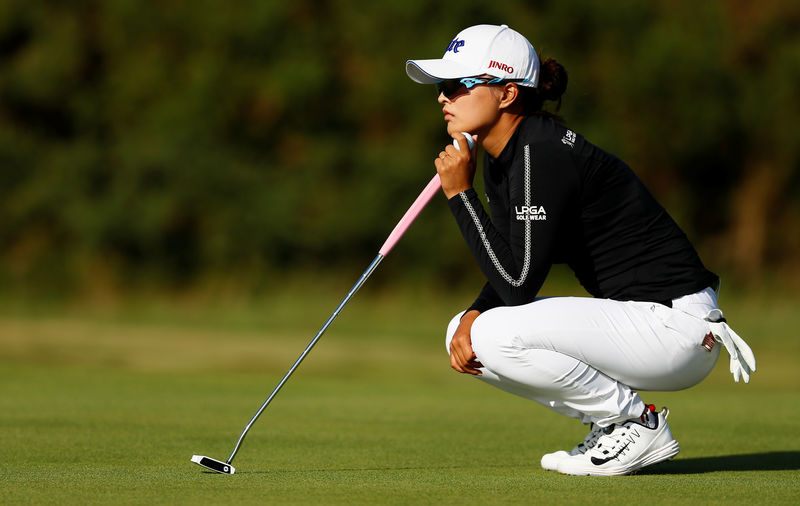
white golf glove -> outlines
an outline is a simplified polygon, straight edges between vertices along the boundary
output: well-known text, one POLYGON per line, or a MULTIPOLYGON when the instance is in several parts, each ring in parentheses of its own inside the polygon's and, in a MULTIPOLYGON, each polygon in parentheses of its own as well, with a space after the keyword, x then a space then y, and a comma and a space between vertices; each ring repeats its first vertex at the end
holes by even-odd
POLYGON ((740 377, 743 378, 744 382, 748 384, 751 373, 756 370, 756 363, 754 355, 751 349, 743 339, 728 326, 722 312, 718 309, 713 309, 708 314, 705 319, 708 323, 710 329, 716 341, 722 343, 727 350, 730 356, 730 370, 733 375, 735 381, 738 382, 740 377))

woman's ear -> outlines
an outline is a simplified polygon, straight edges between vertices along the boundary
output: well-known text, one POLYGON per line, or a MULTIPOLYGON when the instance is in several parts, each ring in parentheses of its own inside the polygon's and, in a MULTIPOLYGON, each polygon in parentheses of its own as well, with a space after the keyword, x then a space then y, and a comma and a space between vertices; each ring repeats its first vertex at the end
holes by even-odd
POLYGON ((515 83, 506 83, 501 89, 502 94, 500 98, 499 107, 502 109, 506 109, 515 104, 521 105, 521 96, 519 88, 515 83))

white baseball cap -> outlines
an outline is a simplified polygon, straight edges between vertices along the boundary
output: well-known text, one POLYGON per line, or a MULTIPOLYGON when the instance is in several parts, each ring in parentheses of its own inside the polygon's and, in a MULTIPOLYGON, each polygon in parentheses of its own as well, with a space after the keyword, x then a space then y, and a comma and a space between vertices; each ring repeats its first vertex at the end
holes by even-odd
POLYGON ((460 32, 450 43, 441 59, 411 60, 406 61, 406 72, 411 79, 421 84, 434 84, 445 80, 487 75, 515 81, 522 86, 537 87, 539 75, 539 59, 531 43, 521 34, 505 25, 475 25, 460 32))

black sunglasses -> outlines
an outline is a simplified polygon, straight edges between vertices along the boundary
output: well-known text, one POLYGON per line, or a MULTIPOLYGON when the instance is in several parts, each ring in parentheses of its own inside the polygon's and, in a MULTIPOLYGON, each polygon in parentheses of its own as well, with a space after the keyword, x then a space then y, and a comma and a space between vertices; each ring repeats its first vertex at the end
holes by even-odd
POLYGON ((494 78, 490 79, 484 78, 471 77, 467 78, 445 80, 437 83, 437 89, 440 94, 444 94, 446 98, 451 99, 460 94, 462 89, 470 89, 475 86, 481 84, 497 84, 505 82, 524 82, 528 79, 512 79, 494 78))

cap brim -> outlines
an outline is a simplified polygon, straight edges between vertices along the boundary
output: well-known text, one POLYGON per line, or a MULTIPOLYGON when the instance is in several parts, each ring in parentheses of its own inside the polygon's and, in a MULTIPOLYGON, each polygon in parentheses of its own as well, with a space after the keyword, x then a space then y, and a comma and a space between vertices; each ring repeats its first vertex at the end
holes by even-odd
POLYGON ((406 63, 406 71, 408 76, 414 81, 423 84, 434 84, 444 80, 461 78, 474 76, 474 71, 459 63, 442 59, 428 59, 426 60, 408 60, 406 63))

